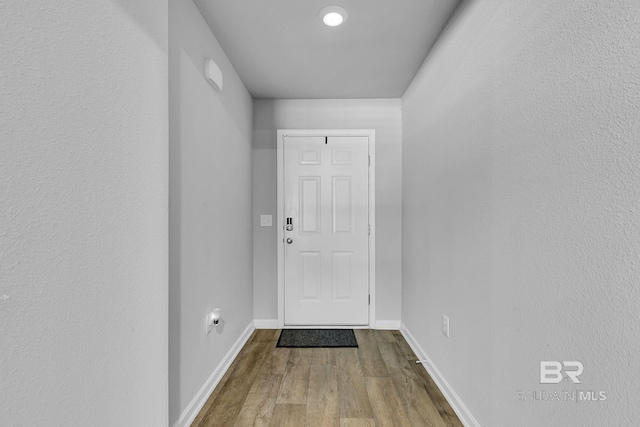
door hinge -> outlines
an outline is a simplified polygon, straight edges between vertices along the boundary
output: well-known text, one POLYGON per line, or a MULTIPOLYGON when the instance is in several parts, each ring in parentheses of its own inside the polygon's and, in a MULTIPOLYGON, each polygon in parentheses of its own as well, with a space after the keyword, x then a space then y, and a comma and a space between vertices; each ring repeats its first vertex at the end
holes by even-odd
POLYGON ((368 159, 368 165, 371 166, 371 158, 369 154, 368 159))
POLYGON ((368 225, 368 234, 370 237, 371 233, 371 227, 372 226, 368 225))
POLYGON ((368 303, 370 306, 371 302, 371 296, 369 293, 368 298, 368 303))

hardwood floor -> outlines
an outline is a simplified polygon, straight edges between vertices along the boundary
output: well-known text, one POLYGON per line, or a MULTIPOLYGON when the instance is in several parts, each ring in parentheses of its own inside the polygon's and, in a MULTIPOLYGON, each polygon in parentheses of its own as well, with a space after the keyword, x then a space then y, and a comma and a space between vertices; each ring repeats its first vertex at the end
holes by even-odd
POLYGON ((256 330, 243 348, 194 421, 191 427, 236 427, 255 426, 278 427, 379 427, 402 426, 463 427, 450 406, 422 366, 415 363, 416 358, 399 331, 373 330, 355 330, 359 348, 276 348, 280 330, 256 330))

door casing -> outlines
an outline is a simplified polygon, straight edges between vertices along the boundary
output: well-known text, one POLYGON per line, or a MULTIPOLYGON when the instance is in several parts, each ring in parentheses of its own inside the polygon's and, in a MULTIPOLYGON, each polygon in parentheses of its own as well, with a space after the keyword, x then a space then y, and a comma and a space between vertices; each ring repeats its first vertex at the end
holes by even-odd
MULTIPOLYGON (((276 222, 277 230, 277 251, 278 309, 278 328, 284 328, 284 220, 284 146, 284 136, 363 136, 368 138, 370 162, 369 173, 369 215, 371 230, 369 238, 369 293, 370 297, 369 312, 369 327, 373 328, 375 324, 375 240, 376 233, 375 220, 375 130, 371 129, 315 129, 311 130, 297 129, 277 129, 277 218, 276 222)), ((337 328, 333 326, 319 326, 316 328, 337 328)), ((291 329, 296 326, 286 326, 291 329)))

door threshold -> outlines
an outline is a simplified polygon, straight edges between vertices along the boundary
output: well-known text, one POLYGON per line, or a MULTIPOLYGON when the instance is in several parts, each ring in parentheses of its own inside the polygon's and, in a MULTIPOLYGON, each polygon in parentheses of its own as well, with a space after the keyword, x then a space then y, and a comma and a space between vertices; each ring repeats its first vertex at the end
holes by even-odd
POLYGON ((338 325, 285 325, 281 328, 286 329, 371 329, 370 325, 346 325, 342 324, 338 325))

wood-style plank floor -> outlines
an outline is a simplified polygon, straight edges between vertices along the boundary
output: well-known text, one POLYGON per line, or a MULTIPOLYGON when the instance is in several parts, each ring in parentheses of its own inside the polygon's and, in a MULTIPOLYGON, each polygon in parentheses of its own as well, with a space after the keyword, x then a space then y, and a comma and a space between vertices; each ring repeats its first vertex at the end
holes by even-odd
POLYGON ((247 426, 292 427, 376 427, 407 426, 462 427, 461 422, 423 367, 415 363, 416 357, 400 333, 396 331, 355 329, 359 348, 276 348, 280 330, 256 330, 247 342, 194 421, 191 427, 243 427, 247 426))

